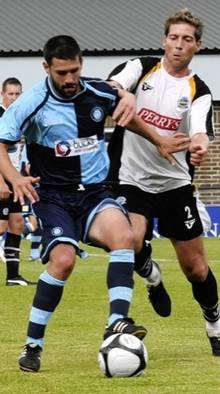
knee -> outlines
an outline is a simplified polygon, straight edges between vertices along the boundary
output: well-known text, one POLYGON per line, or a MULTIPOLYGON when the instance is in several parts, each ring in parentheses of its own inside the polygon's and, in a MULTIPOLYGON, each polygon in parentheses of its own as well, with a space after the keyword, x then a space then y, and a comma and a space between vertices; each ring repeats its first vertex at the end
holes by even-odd
POLYGON ((139 238, 135 237, 134 240, 134 245, 135 253, 138 254, 141 252, 144 246, 144 243, 142 238, 139 238))
POLYGON ((203 256, 197 255, 192 260, 190 265, 186 267, 185 273, 186 273, 187 278, 190 282, 197 281, 201 282, 205 280, 207 276, 208 272, 208 266, 203 256))
POLYGON ((61 251, 52 251, 50 255, 50 266, 52 266, 54 272, 58 273, 58 276, 63 278, 64 279, 68 278, 68 277, 71 273, 74 267, 75 261, 75 254, 72 249, 68 249, 61 251))
POLYGON ((132 230, 129 227, 127 230, 121 233, 119 233, 115 236, 114 236, 112 240, 109 240, 109 248, 110 250, 121 249, 134 249, 134 238, 132 230))
POLYGON ((9 225, 8 227, 10 232, 14 233, 19 235, 22 234, 24 227, 24 223, 22 215, 18 216, 12 220, 9 220, 9 225))
POLYGON ((144 234, 136 229, 133 229, 134 239, 134 245, 135 253, 138 254, 142 251, 143 246, 145 245, 144 240, 144 234))
POLYGON ((127 246, 128 247, 133 249, 134 247, 134 238, 133 231, 130 229, 128 229, 124 235, 121 235, 121 241, 125 243, 127 246))

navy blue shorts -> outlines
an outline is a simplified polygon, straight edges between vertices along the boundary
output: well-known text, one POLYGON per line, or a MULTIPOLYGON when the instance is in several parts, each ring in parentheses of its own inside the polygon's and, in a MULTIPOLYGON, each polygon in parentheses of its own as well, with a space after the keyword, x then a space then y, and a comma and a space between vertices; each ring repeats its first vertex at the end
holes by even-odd
POLYGON ((95 214, 108 207, 114 207, 120 209, 125 213, 124 208, 113 198, 111 193, 102 186, 97 186, 83 190, 72 190, 63 188, 62 190, 54 187, 41 188, 39 192, 40 201, 33 204, 33 209, 35 214, 41 220, 43 228, 42 245, 42 250, 41 254, 42 262, 45 263, 49 260, 49 254, 56 244, 63 243, 72 244, 77 249, 79 248, 78 243, 79 241, 88 242, 87 235, 95 214))
POLYGON ((4 200, 0 200, 0 220, 8 220, 9 218, 9 214, 12 213, 17 213, 22 212, 22 208, 19 202, 14 203, 13 200, 13 194, 11 194, 9 198, 9 199, 4 200))

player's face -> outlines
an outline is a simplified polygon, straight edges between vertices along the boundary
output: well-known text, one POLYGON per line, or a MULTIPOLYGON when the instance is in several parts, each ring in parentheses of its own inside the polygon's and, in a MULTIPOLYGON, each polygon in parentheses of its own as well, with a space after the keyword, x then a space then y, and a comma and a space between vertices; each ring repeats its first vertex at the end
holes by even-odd
POLYGON ((66 98, 70 98, 80 90, 80 86, 79 79, 81 74, 82 64, 82 58, 79 56, 77 56, 73 59, 67 59, 67 60, 55 58, 55 56, 52 60, 52 65, 48 65, 45 61, 44 66, 46 71, 51 78, 55 89, 60 95, 66 98))
POLYGON ((22 93, 22 89, 20 85, 9 84, 5 86, 7 87, 6 88, 4 92, 2 92, 2 101, 5 108, 8 108, 20 95, 22 93))
POLYGON ((188 71, 187 67, 195 53, 198 52, 201 46, 201 41, 196 41, 195 34, 195 27, 189 24, 185 23, 181 23, 177 24, 171 24, 168 35, 164 37, 163 41, 163 45, 165 50, 165 66, 172 71, 172 69, 177 72, 181 72, 188 71))

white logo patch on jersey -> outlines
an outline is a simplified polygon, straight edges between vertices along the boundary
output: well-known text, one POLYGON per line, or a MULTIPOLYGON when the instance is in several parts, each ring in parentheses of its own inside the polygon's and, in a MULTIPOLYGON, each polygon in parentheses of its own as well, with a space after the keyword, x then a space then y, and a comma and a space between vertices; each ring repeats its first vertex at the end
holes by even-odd
POLYGON ((182 109, 186 109, 186 111, 189 107, 189 101, 188 97, 184 96, 182 97, 178 100, 178 108, 182 109))
POLYGON ((90 115, 93 121, 97 122, 101 122, 103 120, 104 116, 104 112, 102 108, 97 106, 95 107, 91 110, 90 115))
POLYGON ((153 89, 153 85, 152 87, 148 82, 143 82, 142 86, 142 90, 144 91, 148 90, 152 90, 153 89))
POLYGON ((61 141, 63 140, 57 141, 55 141, 55 155, 59 157, 70 157, 92 152, 98 150, 99 145, 97 137, 97 135, 93 135, 93 136, 82 138, 78 138, 71 140, 61 141))

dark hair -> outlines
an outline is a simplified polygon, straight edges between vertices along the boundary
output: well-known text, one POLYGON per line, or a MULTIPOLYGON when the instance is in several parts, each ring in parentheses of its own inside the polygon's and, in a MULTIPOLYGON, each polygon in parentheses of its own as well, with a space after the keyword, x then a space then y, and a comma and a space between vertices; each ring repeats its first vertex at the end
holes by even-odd
POLYGON ((195 38, 197 42, 201 39, 203 31, 203 24, 199 18, 194 16, 186 7, 178 12, 170 16, 165 22, 164 29, 164 33, 166 37, 169 33, 170 25, 174 24, 185 23, 190 24, 190 25, 195 27, 195 38))
POLYGON ((81 50, 77 42, 73 37, 65 35, 58 35, 49 39, 46 43, 43 50, 43 54, 46 61, 51 66, 53 57, 60 59, 64 59, 66 60, 75 58, 76 56, 80 56, 81 58, 81 50))
POLYGON ((2 86, 2 91, 5 92, 8 85, 18 85, 22 87, 22 85, 20 81, 16 78, 14 77, 10 77, 3 81, 2 86))

